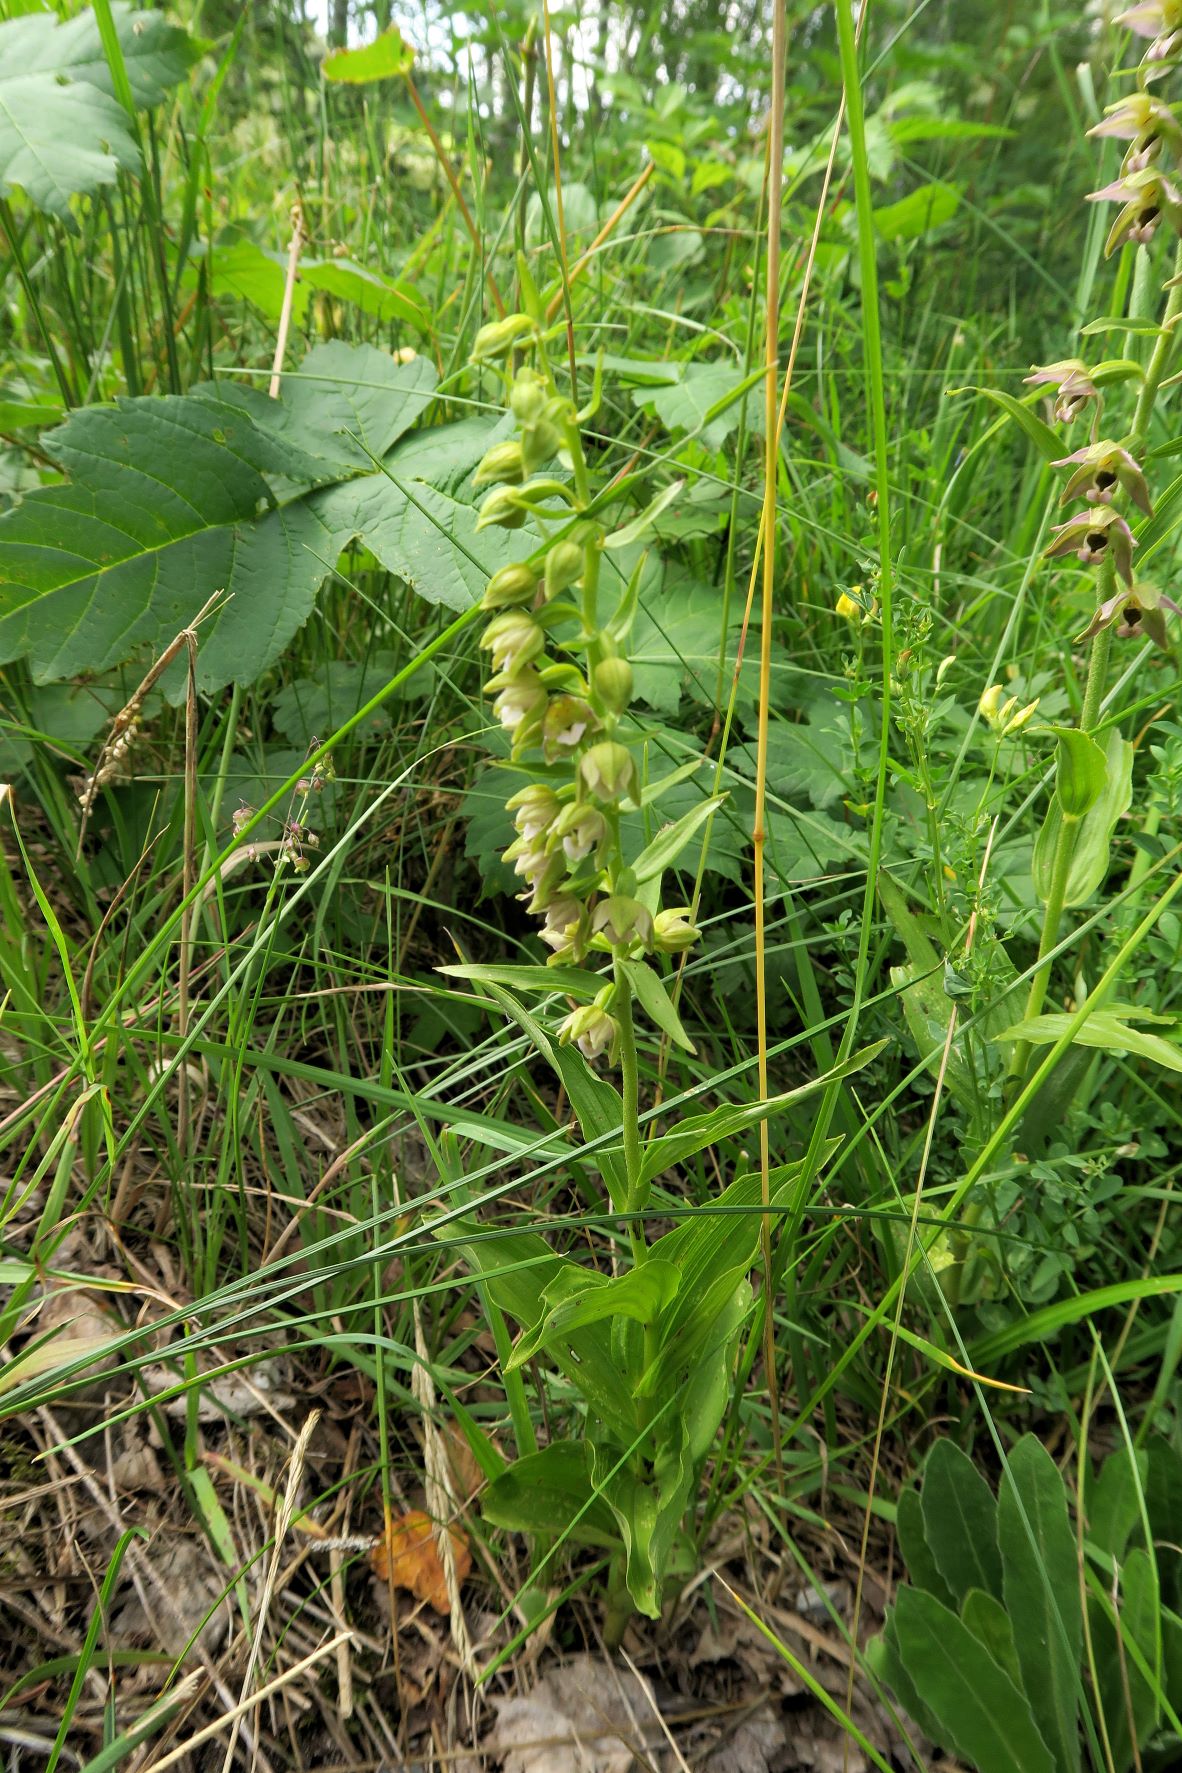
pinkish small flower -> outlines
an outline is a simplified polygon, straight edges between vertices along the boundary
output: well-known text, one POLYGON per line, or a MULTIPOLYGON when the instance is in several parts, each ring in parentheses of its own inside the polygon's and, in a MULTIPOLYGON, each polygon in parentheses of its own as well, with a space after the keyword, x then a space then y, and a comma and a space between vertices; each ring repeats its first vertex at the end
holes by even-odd
POLYGON ((1111 555, 1117 571, 1128 584, 1132 584, 1132 550, 1136 544, 1126 520, 1110 506, 1101 506, 1077 514, 1056 529, 1055 539, 1044 553, 1050 558, 1075 553, 1082 563, 1089 565, 1099 564, 1111 555))
POLYGON ((1114 105, 1107 107, 1104 119, 1088 131, 1088 135, 1128 141, 1130 146, 1125 155, 1122 169, 1125 175, 1149 168, 1166 151, 1176 158, 1182 154, 1182 128, 1170 107, 1147 92, 1137 91, 1114 105))
POLYGON ((1128 450, 1110 440, 1102 440, 1082 448, 1054 462, 1053 466, 1074 467, 1075 471, 1068 479, 1060 504, 1083 495, 1092 504, 1109 504, 1119 485, 1146 515, 1152 515, 1152 505, 1146 479, 1140 466, 1128 450))
POLYGON ((1055 418, 1061 422, 1070 423, 1088 402, 1099 398, 1099 393, 1084 362, 1078 358, 1060 361, 1044 367, 1037 367, 1024 380, 1026 384, 1035 386, 1050 385, 1056 388, 1055 418))
POLYGON ((1127 241, 1147 245, 1163 219, 1177 230, 1182 214, 1182 194, 1174 183, 1159 171, 1150 166, 1126 174, 1099 190, 1088 194, 1088 201, 1112 201, 1122 205, 1106 241, 1105 256, 1109 256, 1127 241))
POLYGON ((1178 0, 1141 0, 1116 18, 1115 23, 1124 25, 1137 35, 1151 41, 1143 61, 1148 64, 1147 77, 1154 78, 1165 69, 1163 65, 1182 50, 1182 3, 1178 0))
POLYGON ((1123 588, 1098 607, 1087 629, 1077 638, 1081 641, 1091 639, 1103 629, 1115 624, 1118 637, 1137 637, 1145 633, 1162 650, 1169 648, 1164 612, 1182 613, 1174 601, 1149 584, 1141 583, 1127 589, 1123 588))

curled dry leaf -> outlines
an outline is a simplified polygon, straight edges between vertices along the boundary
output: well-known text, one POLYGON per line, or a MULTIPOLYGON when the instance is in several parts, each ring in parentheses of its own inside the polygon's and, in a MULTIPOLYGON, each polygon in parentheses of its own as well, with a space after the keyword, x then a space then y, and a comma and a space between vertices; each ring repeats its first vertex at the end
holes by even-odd
MULTIPOLYGON (((410 1591, 443 1616, 449 1613, 449 1602, 445 1577, 436 1541, 435 1528, 428 1515, 417 1509, 393 1519, 387 1536, 377 1543, 370 1554, 373 1571, 378 1578, 410 1591)), ((450 1535, 457 1579, 461 1585, 471 1569, 472 1561, 467 1542, 455 1526, 446 1528, 450 1535)))

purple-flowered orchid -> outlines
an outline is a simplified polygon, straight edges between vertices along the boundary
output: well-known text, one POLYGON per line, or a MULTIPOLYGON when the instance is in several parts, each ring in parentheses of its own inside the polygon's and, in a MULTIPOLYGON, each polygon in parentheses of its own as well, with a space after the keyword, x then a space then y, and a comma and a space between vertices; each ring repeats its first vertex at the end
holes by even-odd
POLYGON ((1074 553, 1086 565, 1100 564, 1110 556, 1118 573, 1128 584, 1132 585, 1132 551, 1136 544, 1126 520, 1112 507, 1103 505, 1077 514, 1057 529, 1054 540, 1045 551, 1047 557, 1055 557, 1074 553))
POLYGON ((1132 454, 1122 446, 1110 440, 1101 440, 1081 448, 1053 463, 1057 467, 1075 468, 1067 482, 1059 503, 1063 504, 1083 495, 1092 504, 1109 504, 1118 487, 1124 490, 1137 506, 1148 515, 1152 515, 1152 503, 1144 473, 1132 454))
POLYGON ((1122 205, 1105 244, 1105 257, 1110 256, 1127 241, 1145 245, 1151 241, 1163 219, 1177 230, 1182 220, 1182 193, 1174 182, 1157 168, 1145 167, 1138 171, 1130 172, 1097 191, 1088 194, 1088 200, 1095 202, 1116 202, 1122 205))
POLYGON ((1122 140, 1130 143, 1122 164, 1122 173, 1129 174, 1144 170, 1153 165, 1166 151, 1176 158, 1182 157, 1182 127, 1170 106, 1146 91, 1137 91, 1107 108, 1103 120, 1088 131, 1089 136, 1122 140))
POLYGON ((1056 391, 1054 414, 1056 419, 1065 423, 1071 422, 1089 401, 1099 399, 1099 394, 1086 364, 1080 359, 1067 359, 1046 366, 1036 367, 1024 380, 1026 385, 1039 386, 1046 385, 1053 386, 1056 391))
POLYGON ((1177 603, 1154 587, 1144 582, 1121 589, 1097 608, 1087 629, 1077 638, 1081 641, 1091 639, 1103 629, 1115 625, 1118 637, 1132 637, 1146 635, 1161 649, 1166 650, 1168 646, 1165 611, 1182 614, 1177 603))
POLYGON ((1134 5, 1118 16, 1115 22, 1125 26, 1141 37, 1150 40, 1145 56, 1148 76, 1152 78, 1164 70, 1164 65, 1182 51, 1182 0, 1139 0, 1134 5))

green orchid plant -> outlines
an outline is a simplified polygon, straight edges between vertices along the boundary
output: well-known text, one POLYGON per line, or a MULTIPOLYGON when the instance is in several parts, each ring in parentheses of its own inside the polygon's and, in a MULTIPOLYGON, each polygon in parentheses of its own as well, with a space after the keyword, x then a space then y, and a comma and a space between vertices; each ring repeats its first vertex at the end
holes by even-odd
MULTIPOLYGON (((716 1433, 732 1403, 765 1204, 760 1174, 740 1173, 709 1206, 691 1209, 659 1184, 677 1165, 865 1064, 876 1047, 786 1095, 671 1119, 668 1103, 663 1131, 642 1122, 637 1020, 642 1014, 662 1037, 693 1053, 660 964, 691 951, 700 934, 679 892, 665 903, 667 872, 722 801, 705 794, 680 818, 653 829, 662 796, 697 772, 699 759, 650 782, 643 724, 630 710, 634 674, 626 650, 637 606, 641 559, 605 613, 602 569, 607 556, 635 550, 676 488, 662 490, 643 511, 613 528, 610 519, 628 509, 635 483, 595 489, 580 431, 599 403, 599 372, 584 412, 560 390, 549 361, 543 308, 522 265, 525 311, 484 327, 475 340, 475 363, 499 366, 518 436, 490 447, 474 478, 485 491, 478 524, 519 532, 531 518, 544 542, 488 579, 481 646, 494 670, 485 688, 511 744, 507 769, 518 784, 505 802, 518 834, 506 851, 549 957, 536 966, 453 965, 442 970, 479 985, 525 1034, 564 1091, 581 1129, 580 1168, 597 1170, 617 1233, 589 1260, 556 1253, 540 1233, 513 1230, 489 1236, 483 1220, 451 1214, 439 1234, 458 1244, 492 1312, 519 1458, 493 1474, 482 1504, 488 1522, 536 1536, 536 1543, 590 1545, 608 1554, 607 1635, 617 1637, 634 1609, 658 1617, 671 1579, 694 1568, 693 1533, 686 1523, 716 1433), (523 1369, 535 1363, 556 1374, 557 1394, 570 1401, 569 1432, 540 1445, 521 1389, 523 1369), (558 991, 570 1006, 555 1027, 521 1003, 523 992, 552 999, 558 991), (679 1222, 651 1241, 645 1226, 654 1210, 679 1222), (625 842, 628 823, 645 833, 638 853, 625 842), (520 1326, 511 1348, 503 1320, 520 1326)), ((767 1206, 781 1211, 805 1172, 792 1163, 773 1172, 767 1206)), ((463 1200, 462 1164, 454 1141, 447 1145, 448 1180, 463 1200)))
MULTIPOLYGON (((1055 746, 1054 787, 1031 856, 1031 880, 1042 911, 1037 954, 1020 1015, 1009 995, 1018 971, 986 928, 994 995, 976 1014, 978 1043, 959 1042, 947 1065, 946 1084, 967 1106, 970 1144, 984 1144, 996 1119, 1029 1085, 1040 1051, 1061 1038, 1065 1017, 1043 1012, 1067 913, 1089 902, 1109 874, 1115 833, 1132 804, 1134 748, 1106 706, 1114 642, 1147 640, 1168 650, 1170 617, 1182 613, 1172 597, 1141 574, 1178 527, 1179 483, 1154 487, 1156 459, 1177 447, 1153 448, 1151 434, 1161 394, 1180 378, 1171 374, 1182 307, 1182 122, 1159 88, 1182 61, 1182 0, 1144 0, 1115 20, 1147 43, 1133 91, 1109 106, 1089 134, 1125 144, 1119 176, 1087 195, 1090 202, 1119 206, 1105 241, 1105 256, 1129 251, 1119 286, 1128 291, 1128 316, 1082 329, 1086 338, 1112 324, 1149 341, 1143 350, 1131 341, 1127 355, 1096 361, 1073 356, 1032 369, 1025 382, 1032 392, 1021 401, 998 389, 981 389, 1033 442, 1050 468, 1065 475, 1056 497, 1060 516, 1042 553, 1048 563, 1075 560, 1094 576, 1094 606, 1076 642, 1087 647, 1087 670, 1076 725, 1033 725, 1038 700, 1022 706, 997 683, 982 693, 978 713, 999 740, 1025 732, 1055 746), (1176 236, 1173 270, 1155 303, 1153 248, 1160 233, 1176 236), (1035 409, 1043 399, 1050 399, 1050 424, 1035 409)), ((887 886, 882 902, 908 950, 908 966, 894 970, 912 1035, 932 1071, 938 1069, 951 1006, 935 972, 938 956, 887 886)), ((1083 1073, 1079 1064, 1061 1062, 1029 1101, 1018 1136, 1021 1149, 1036 1151, 1062 1122, 1083 1073)), ((1137 1007, 1104 1000, 1073 1037, 1079 1045, 1146 1052, 1137 1007)), ((1172 1063, 1173 1047, 1155 1049, 1163 1063, 1172 1063)))

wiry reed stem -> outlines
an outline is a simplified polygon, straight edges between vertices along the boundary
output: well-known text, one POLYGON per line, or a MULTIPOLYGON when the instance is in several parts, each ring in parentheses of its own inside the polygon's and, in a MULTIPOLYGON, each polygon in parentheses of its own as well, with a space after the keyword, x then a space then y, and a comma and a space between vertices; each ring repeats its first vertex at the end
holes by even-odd
MULTIPOLYGON (((765 874, 766 804, 771 687, 771 644, 774 612, 779 431, 777 415, 783 160, 783 131, 787 49, 787 24, 783 0, 774 0, 771 110, 769 132, 765 338, 765 436, 760 677, 754 824, 753 828, 756 998, 759 1100, 769 1100, 765 874)), ((768 1388, 773 1447, 777 1474, 783 1470, 776 1363, 770 1209, 770 1138, 767 1116, 760 1121, 761 1235, 764 1285, 763 1330, 765 1376, 768 1388)))

